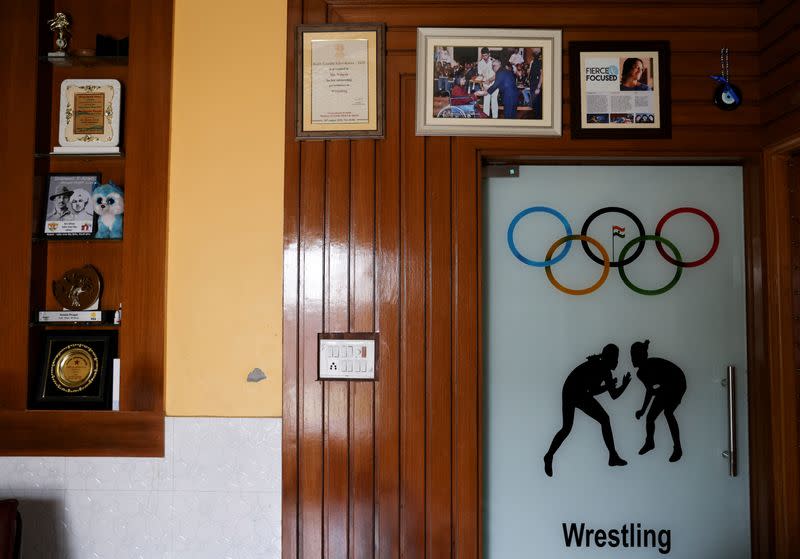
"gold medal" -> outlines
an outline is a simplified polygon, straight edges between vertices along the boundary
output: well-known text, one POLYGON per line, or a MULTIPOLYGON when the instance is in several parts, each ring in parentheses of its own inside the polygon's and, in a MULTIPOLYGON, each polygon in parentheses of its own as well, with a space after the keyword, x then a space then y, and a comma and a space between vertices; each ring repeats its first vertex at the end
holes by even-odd
POLYGON ((56 387, 65 392, 80 392, 89 386, 96 377, 98 370, 98 359, 93 349, 83 344, 70 344, 60 350, 56 355, 51 364, 51 378, 56 387))

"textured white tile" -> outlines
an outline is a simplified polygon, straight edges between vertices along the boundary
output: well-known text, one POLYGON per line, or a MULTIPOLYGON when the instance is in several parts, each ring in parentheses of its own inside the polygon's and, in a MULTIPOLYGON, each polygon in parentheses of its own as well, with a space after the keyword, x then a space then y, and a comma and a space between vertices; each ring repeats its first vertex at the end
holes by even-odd
POLYGON ((281 494, 276 492, 270 493, 238 492, 175 492, 174 504, 175 526, 173 551, 176 559, 221 559, 225 558, 246 559, 280 559, 281 515, 281 494))
POLYGON ((281 491, 281 420, 273 418, 241 418, 233 419, 211 418, 174 418, 174 487, 176 491, 281 491))
POLYGON ((139 492, 135 491, 114 492, 82 491, 66 491, 64 515, 64 549, 66 557, 82 558, 145 559, 164 557, 171 551, 172 539, 172 494, 168 491, 139 492))
POLYGON ((33 489, 34 490, 56 490, 65 489, 65 457, 0 457, 0 491, 33 489))
POLYGON ((64 507, 65 490, 53 490, 37 491, 33 490, 8 492, 0 490, 0 500, 8 498, 15 498, 20 502, 19 509, 22 519, 23 530, 21 559, 58 559, 64 557, 62 550, 62 527, 64 507))
POLYGON ((170 490, 172 486, 172 477, 170 464, 167 459, 141 458, 67 458, 67 490, 89 490, 108 491, 131 490, 147 491, 152 490, 170 490))

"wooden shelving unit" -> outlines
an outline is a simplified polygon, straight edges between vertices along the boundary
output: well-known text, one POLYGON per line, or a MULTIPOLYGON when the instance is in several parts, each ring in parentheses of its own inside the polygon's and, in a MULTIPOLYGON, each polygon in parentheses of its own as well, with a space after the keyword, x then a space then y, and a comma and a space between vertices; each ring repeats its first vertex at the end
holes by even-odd
POLYGON ((0 455, 163 456, 164 396, 164 344, 169 132, 173 2, 169 0, 11 0, 5 3, 0 21, 0 74, 7 85, 0 89, 0 111, 6 124, 0 138, 0 164, 3 197, 8 209, 0 220, 0 399, 0 455), (103 277, 102 310, 113 310, 123 304, 122 325, 73 326, 58 325, 58 329, 92 330, 117 329, 122 373, 120 412, 35 410, 28 409, 28 385, 40 366, 42 333, 55 327, 35 324, 31 319, 36 311, 59 309, 49 286, 66 268, 93 264, 103 277), (112 180, 125 188, 125 229, 123 240, 58 240, 41 238, 42 208, 49 173, 90 173, 100 172, 104 183, 112 180), (59 84, 66 78, 113 78, 122 82, 122 156, 55 156, 49 154, 58 139, 59 84), (55 47, 46 22, 57 12, 67 12, 72 18, 70 49, 94 48, 96 33, 131 39, 129 57, 84 58, 52 63, 45 55, 55 47))

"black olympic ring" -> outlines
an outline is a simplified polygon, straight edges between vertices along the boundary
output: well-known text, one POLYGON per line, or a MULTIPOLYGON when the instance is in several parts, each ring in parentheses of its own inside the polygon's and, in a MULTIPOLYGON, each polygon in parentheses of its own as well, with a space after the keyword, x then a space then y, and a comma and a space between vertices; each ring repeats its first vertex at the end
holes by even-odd
MULTIPOLYGON (((598 210, 591 214, 583 224, 581 231, 581 236, 588 236, 588 230, 592 221, 601 215, 608 213, 620 213, 631 219, 637 227, 639 233, 636 237, 641 239, 632 255, 620 261, 614 261, 610 262, 610 266, 615 268, 629 264, 636 260, 641 254, 645 247, 645 232, 644 227, 640 219, 632 212, 624 208, 618 207, 606 207, 598 210)), ((595 262, 601 265, 605 265, 604 261, 596 256, 591 250, 587 241, 582 240, 581 243, 586 254, 595 262)))

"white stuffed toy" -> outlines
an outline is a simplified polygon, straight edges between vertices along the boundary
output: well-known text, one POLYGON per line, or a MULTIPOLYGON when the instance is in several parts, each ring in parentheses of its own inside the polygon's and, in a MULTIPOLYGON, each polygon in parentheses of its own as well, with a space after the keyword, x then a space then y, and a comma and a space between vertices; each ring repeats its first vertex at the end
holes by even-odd
POLYGON ((123 223, 124 201, 123 191, 116 185, 109 180, 109 183, 100 185, 96 182, 92 194, 94 205, 94 210, 98 217, 98 228, 94 238, 103 239, 121 239, 123 235, 123 223))

